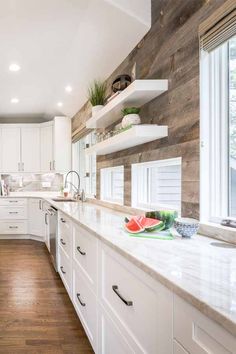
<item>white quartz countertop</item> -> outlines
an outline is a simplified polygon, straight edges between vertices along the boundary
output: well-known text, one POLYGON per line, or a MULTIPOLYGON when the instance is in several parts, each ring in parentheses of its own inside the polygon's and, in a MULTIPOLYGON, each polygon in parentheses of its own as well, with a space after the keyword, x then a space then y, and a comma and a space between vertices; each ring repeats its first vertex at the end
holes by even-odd
MULTIPOLYGON (((63 212, 73 220, 86 228, 96 236, 152 277, 163 284, 190 303, 207 316, 217 322, 227 330, 236 336, 236 248, 221 248, 212 246, 211 243, 220 241, 202 236, 195 236, 190 239, 183 239, 177 236, 172 240, 142 239, 131 237, 124 231, 123 226, 125 214, 106 208, 97 205, 93 203, 57 202, 50 200, 53 196, 45 193, 33 196, 24 192, 24 197, 40 197, 44 199, 59 210, 63 212)), ((23 196, 23 193, 13 194, 10 195, 16 197, 23 196)))

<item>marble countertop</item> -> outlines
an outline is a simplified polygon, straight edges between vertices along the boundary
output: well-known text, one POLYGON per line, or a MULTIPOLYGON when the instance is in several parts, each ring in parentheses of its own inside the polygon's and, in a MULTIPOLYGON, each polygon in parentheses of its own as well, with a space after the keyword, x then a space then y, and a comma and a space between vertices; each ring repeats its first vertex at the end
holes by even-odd
MULTIPOLYGON (((123 222, 125 214, 103 207, 91 203, 57 202, 51 200, 52 196, 46 193, 40 194, 38 193, 36 197, 41 197, 59 210, 63 212, 73 220, 86 228, 104 242, 145 272, 190 303, 207 316, 217 322, 227 330, 236 336, 236 248, 219 248, 212 245, 213 242, 220 242, 213 239, 198 235, 190 239, 183 239, 177 236, 172 240, 140 239, 131 237, 123 230, 123 222)), ((15 193, 10 195, 17 197, 22 196, 29 197, 35 197, 31 194, 24 193, 19 194, 15 193)))

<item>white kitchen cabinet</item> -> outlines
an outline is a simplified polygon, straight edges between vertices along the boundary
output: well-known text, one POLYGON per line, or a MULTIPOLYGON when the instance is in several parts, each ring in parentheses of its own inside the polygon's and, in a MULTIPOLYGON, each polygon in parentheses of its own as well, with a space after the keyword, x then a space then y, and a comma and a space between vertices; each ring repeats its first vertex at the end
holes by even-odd
POLYGON ((194 354, 236 354, 236 338, 226 331, 220 326, 205 316, 192 306, 176 295, 174 295, 174 337, 185 349, 187 353, 194 354))
POLYGON ((110 248, 102 244, 98 259, 100 263, 99 268, 99 297, 102 305, 106 310, 112 319, 119 325, 129 342, 135 353, 144 353, 155 354, 172 353, 172 319, 173 307, 172 309, 173 298, 172 294, 167 288, 156 282, 145 273, 143 272, 110 248))
POLYGON ((25 126, 21 128, 21 159, 22 171, 25 172, 30 172, 39 173, 40 171, 40 126, 38 125, 31 126, 33 125, 27 126, 25 124, 25 126))
POLYGON ((21 159, 21 131, 19 127, 15 127, 8 125, 3 127, 2 128, 2 138, 1 151, 2 167, 2 171, 5 172, 17 172, 22 170, 21 159))
POLYGON ((78 314, 86 332, 92 346, 95 352, 97 351, 97 300, 96 296, 93 292, 89 287, 87 282, 82 273, 76 271, 76 269, 73 269, 73 295, 72 297, 75 308, 78 314))
POLYGON ((5 235, 21 235, 19 234, 26 235, 28 232, 27 222, 28 217, 27 208, 27 199, 23 198, 4 198, 0 200, 0 234, 5 235))
POLYGON ((29 228, 28 226, 29 234, 31 235, 39 237, 44 241, 45 239, 45 217, 43 212, 42 211, 42 200, 40 199, 29 199, 28 205, 29 213, 29 228))
POLYGON ((41 144, 41 171, 44 172, 48 172, 52 171, 53 167, 53 122, 45 122, 47 123, 42 123, 40 128, 41 144))
POLYGON ((71 170, 71 148, 72 150, 71 141, 71 119, 67 117, 54 117, 53 142, 53 153, 54 157, 53 162, 53 168, 56 172, 65 173, 71 170))
POLYGON ((99 306, 98 311, 98 326, 99 330, 98 343, 98 353, 101 354, 111 354, 109 353, 116 354, 136 354, 132 348, 119 330, 116 325, 111 319, 103 308, 99 306))

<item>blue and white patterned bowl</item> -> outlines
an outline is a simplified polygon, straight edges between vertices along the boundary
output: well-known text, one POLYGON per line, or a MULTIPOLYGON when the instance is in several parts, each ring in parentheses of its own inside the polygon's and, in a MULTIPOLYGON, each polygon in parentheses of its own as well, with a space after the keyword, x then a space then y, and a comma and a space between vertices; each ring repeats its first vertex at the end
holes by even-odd
POLYGON ((176 218, 174 223, 174 227, 179 234, 183 237, 189 238, 197 233, 199 228, 199 221, 195 219, 189 218, 176 218))

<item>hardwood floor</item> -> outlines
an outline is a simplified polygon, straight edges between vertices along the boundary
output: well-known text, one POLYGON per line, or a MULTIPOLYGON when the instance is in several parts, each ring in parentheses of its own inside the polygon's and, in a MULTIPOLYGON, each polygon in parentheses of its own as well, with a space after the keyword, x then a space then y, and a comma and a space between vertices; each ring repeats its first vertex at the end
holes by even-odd
POLYGON ((55 272, 51 264, 47 250, 44 244, 35 241, 27 240, 0 240, 0 354, 81 354, 93 353, 93 351, 60 278, 55 272))

